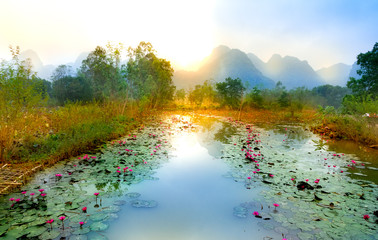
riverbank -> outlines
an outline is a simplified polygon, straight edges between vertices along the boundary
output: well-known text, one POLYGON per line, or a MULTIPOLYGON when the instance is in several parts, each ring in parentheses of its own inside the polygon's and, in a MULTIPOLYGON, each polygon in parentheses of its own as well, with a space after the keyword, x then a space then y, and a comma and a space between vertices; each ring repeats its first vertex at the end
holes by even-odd
POLYGON ((85 153, 97 152, 100 147, 105 143, 110 140, 116 139, 127 134, 131 131, 146 123, 149 117, 158 114, 157 112, 146 111, 140 112, 132 106, 124 109, 121 104, 114 102, 103 104, 94 103, 85 105, 75 104, 69 104, 61 108, 51 109, 44 108, 32 113, 25 114, 22 118, 17 119, 8 127, 7 131, 2 131, 2 139, 9 137, 8 141, 2 144, 3 158, 0 167, 0 194, 5 194, 13 189, 21 186, 27 182, 29 177, 41 169, 54 165, 58 161, 79 155, 85 153))

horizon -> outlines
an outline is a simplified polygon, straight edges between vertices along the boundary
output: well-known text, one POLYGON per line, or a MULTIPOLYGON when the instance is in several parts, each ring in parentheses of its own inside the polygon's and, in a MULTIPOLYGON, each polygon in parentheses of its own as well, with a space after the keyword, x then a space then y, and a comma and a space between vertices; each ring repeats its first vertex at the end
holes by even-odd
POLYGON ((246 53, 252 53, 259 57, 263 62, 267 62, 273 54, 296 57, 302 61, 307 61, 313 69, 317 70, 340 63, 352 65, 359 53, 370 51, 378 37, 375 24, 378 20, 376 13, 378 9, 378 2, 374 1, 337 1, 330 3, 324 0, 304 3, 298 0, 282 1, 236 1, 232 2, 211 0, 204 3, 198 0, 192 1, 163 1, 158 3, 147 0, 139 2, 121 2, 113 0, 103 5, 100 1, 82 2, 67 1, 63 4, 41 0, 31 2, 22 0, 18 1, 1 1, 0 6, 0 59, 10 58, 9 45, 20 47, 21 52, 31 49, 37 53, 44 65, 58 65, 74 62, 80 53, 93 51, 96 46, 105 46, 108 42, 115 43, 122 42, 125 47, 136 47, 140 41, 150 41, 160 57, 169 60, 176 70, 196 70, 203 59, 210 55, 213 49, 220 45, 225 45, 232 49, 238 49, 246 53))

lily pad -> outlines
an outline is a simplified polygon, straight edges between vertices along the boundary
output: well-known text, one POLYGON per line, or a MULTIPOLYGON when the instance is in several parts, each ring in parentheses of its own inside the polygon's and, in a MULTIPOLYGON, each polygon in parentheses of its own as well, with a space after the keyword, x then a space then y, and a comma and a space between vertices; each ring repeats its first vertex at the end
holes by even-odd
POLYGON ((107 229, 108 227, 108 225, 104 223, 100 222, 94 222, 96 223, 92 223, 90 227, 91 230, 94 231, 103 231, 107 229))
POLYGON ((120 206, 126 204, 127 202, 123 200, 118 200, 114 202, 113 201, 113 205, 120 206))
POLYGON ((72 234, 77 235, 81 235, 86 234, 90 232, 90 228, 88 227, 84 227, 80 228, 76 230, 73 232, 72 233, 72 234))
POLYGON ((40 235, 46 231, 47 231, 47 228, 43 226, 33 226, 33 227, 26 229, 29 233, 27 236, 29 238, 35 237, 40 235))
POLYGON ((53 231, 47 231, 43 233, 43 234, 39 236, 39 239, 44 240, 48 240, 57 238, 60 234, 60 232, 55 230, 51 230, 53 231))
POLYGON ((157 206, 159 204, 156 201, 152 200, 136 200, 132 201, 131 205, 134 207, 139 208, 152 208, 157 206))
POLYGON ((85 235, 72 235, 70 238, 70 240, 86 240, 89 238, 85 235))
POLYGON ((141 194, 140 193, 133 192, 125 194, 126 197, 129 198, 137 198, 141 196, 141 194))

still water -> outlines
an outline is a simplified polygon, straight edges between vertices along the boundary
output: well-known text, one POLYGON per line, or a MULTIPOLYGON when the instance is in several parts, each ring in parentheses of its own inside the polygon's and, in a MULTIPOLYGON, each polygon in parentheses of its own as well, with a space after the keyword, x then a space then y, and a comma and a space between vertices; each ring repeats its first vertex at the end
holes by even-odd
POLYGON ((194 131, 179 131, 171 139, 174 150, 171 153, 170 161, 157 170, 155 177, 160 179, 156 181, 147 181, 133 186, 130 191, 141 193, 143 198, 156 200, 159 204, 157 208, 147 210, 129 207, 122 210, 118 221, 111 225, 107 234, 110 239, 136 239, 181 239, 185 240, 194 239, 225 239, 263 239, 268 236, 279 240, 280 234, 268 231, 259 226, 257 218, 240 218, 233 215, 233 208, 241 203, 251 201, 256 198, 259 188, 252 191, 245 188, 244 184, 237 183, 232 179, 223 176, 230 170, 228 165, 220 159, 222 144, 214 140, 214 135, 222 128, 222 123, 210 119, 212 129, 209 131, 198 125, 194 131), (204 145, 203 140, 208 141, 208 146, 217 157, 210 155, 208 148, 204 145))
POLYGON ((216 240, 241 239, 376 239, 377 233, 376 221, 377 179, 377 151, 363 148, 348 142, 328 142, 298 126, 276 126, 268 130, 228 119, 200 116, 183 116, 175 115, 156 121, 120 140, 107 144, 96 154, 67 160, 36 175, 33 180, 20 191, 1 198, 0 207, 0 238, 5 239, 113 239, 118 240, 127 239, 140 240, 149 239, 216 240), (45 222, 54 218, 53 224, 45 222))

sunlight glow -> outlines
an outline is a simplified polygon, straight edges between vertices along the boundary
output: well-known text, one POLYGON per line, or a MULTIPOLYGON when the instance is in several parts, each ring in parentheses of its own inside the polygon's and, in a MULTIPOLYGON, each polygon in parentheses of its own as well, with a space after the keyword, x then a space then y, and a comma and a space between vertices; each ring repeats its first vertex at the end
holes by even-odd
POLYGON ((168 60, 176 67, 185 68, 196 64, 211 52, 213 45, 212 33, 213 25, 212 10, 215 0, 207 1, 196 0, 183 2, 171 0, 153 1, 146 0, 136 1, 121 1, 111 0, 106 2, 100 1, 79 1, 69 0, 65 2, 39 0, 35 1, 4 1, 0 3, 0 27, 1 31, 0 46, 0 59, 9 54, 8 45, 19 45, 22 50, 32 49, 38 53, 44 63, 60 64, 74 60, 81 52, 93 50, 97 45, 104 46, 110 41, 115 43, 122 42, 126 48, 129 46, 136 47, 140 41, 148 41, 152 43, 159 56, 168 60))

